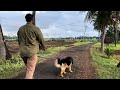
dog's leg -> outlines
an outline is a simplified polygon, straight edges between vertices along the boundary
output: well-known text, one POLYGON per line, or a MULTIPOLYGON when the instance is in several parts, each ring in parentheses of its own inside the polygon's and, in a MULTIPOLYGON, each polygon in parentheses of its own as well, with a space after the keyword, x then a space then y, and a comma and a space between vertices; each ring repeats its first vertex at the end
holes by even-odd
POLYGON ((63 77, 65 76, 63 76, 64 70, 63 72, 63 67, 61 65, 61 69, 60 76, 63 77))
POLYGON ((65 74, 66 74, 65 70, 64 73, 65 74))
POLYGON ((67 67, 67 64, 64 64, 64 74, 66 74, 66 71, 65 71, 67 67))
POLYGON ((72 72, 73 72, 71 69, 72 65, 71 63, 69 66, 69 71, 72 72))
POLYGON ((61 66, 61 74, 60 72, 61 77, 65 77, 62 75, 67 73, 65 71, 66 67, 66 66, 67 65, 63 64, 61 66))
POLYGON ((65 77, 63 75, 63 71, 61 70, 60 76, 63 77, 65 77))

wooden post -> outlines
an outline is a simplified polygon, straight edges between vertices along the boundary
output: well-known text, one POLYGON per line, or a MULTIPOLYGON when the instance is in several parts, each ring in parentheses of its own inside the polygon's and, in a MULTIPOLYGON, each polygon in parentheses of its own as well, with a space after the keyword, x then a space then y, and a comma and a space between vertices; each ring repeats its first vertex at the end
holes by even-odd
POLYGON ((7 47, 3 34, 1 24, 0 26, 0 58, 3 59, 10 59, 12 57, 7 47))
POLYGON ((35 18, 36 11, 32 11, 33 17, 33 21, 34 19, 33 24, 36 25, 35 18))

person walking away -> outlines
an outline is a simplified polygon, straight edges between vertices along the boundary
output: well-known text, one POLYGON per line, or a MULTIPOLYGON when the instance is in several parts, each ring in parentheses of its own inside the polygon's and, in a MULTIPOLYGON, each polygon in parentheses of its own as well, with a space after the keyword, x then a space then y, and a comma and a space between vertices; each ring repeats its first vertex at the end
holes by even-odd
POLYGON ((33 79, 33 77, 36 66, 38 60, 38 56, 37 55, 40 49, 44 51, 45 51, 45 42, 44 38, 40 29, 34 25, 33 24, 33 15, 31 14, 26 14, 25 18, 27 23, 19 28, 18 32, 17 33, 18 37, 18 41, 20 48, 19 46, 20 54, 20 55, 23 60, 26 67, 26 74, 25 79, 33 79))

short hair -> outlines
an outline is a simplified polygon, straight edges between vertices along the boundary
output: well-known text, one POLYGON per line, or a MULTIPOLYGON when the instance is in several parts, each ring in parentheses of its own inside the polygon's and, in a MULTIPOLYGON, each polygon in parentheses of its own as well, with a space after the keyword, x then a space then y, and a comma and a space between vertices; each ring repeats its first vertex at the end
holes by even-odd
POLYGON ((27 22, 31 22, 33 18, 33 15, 29 13, 27 14, 26 14, 25 18, 27 22))

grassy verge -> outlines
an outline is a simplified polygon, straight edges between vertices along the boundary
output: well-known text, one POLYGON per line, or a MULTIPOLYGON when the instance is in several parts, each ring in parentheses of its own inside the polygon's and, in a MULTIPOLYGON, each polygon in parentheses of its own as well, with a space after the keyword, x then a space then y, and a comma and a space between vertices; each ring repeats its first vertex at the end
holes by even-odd
POLYGON ((77 42, 72 45, 77 46, 78 46, 91 43, 94 43, 90 41, 80 42, 79 41, 77 42))
POLYGON ((9 60, 0 60, 0 79, 11 78, 14 76, 17 76, 21 71, 22 73, 22 71, 24 67, 24 65, 22 59, 17 55, 18 56, 14 55, 16 56, 9 60))
MULTIPOLYGON (((24 68, 23 70, 24 66, 24 64, 22 60, 19 55, 20 54, 16 54, 12 59, 8 60, 0 60, 0 79, 6 79, 11 78, 18 75, 19 73, 23 72, 24 68)), ((39 63, 41 62, 46 58, 50 58, 50 57, 54 56, 61 51, 71 47, 73 46, 77 46, 85 44, 92 43, 88 41, 84 42, 77 41, 77 42, 71 45, 67 45, 59 47, 53 47, 49 48, 44 52, 40 51, 39 55, 38 53, 39 61, 38 59, 39 63), (43 56, 44 58, 42 58, 43 56)))
MULTIPOLYGON (((120 68, 117 68, 116 65, 117 65, 119 61, 113 57, 108 58, 105 54, 101 53, 98 48, 100 48, 100 43, 98 43, 94 45, 91 49, 91 53, 93 60, 93 65, 95 66, 98 79, 120 79, 120 68)), ((114 45, 111 45, 108 47, 114 51, 115 50, 119 50, 120 49, 120 45, 117 45, 117 47, 114 47, 114 45)))

